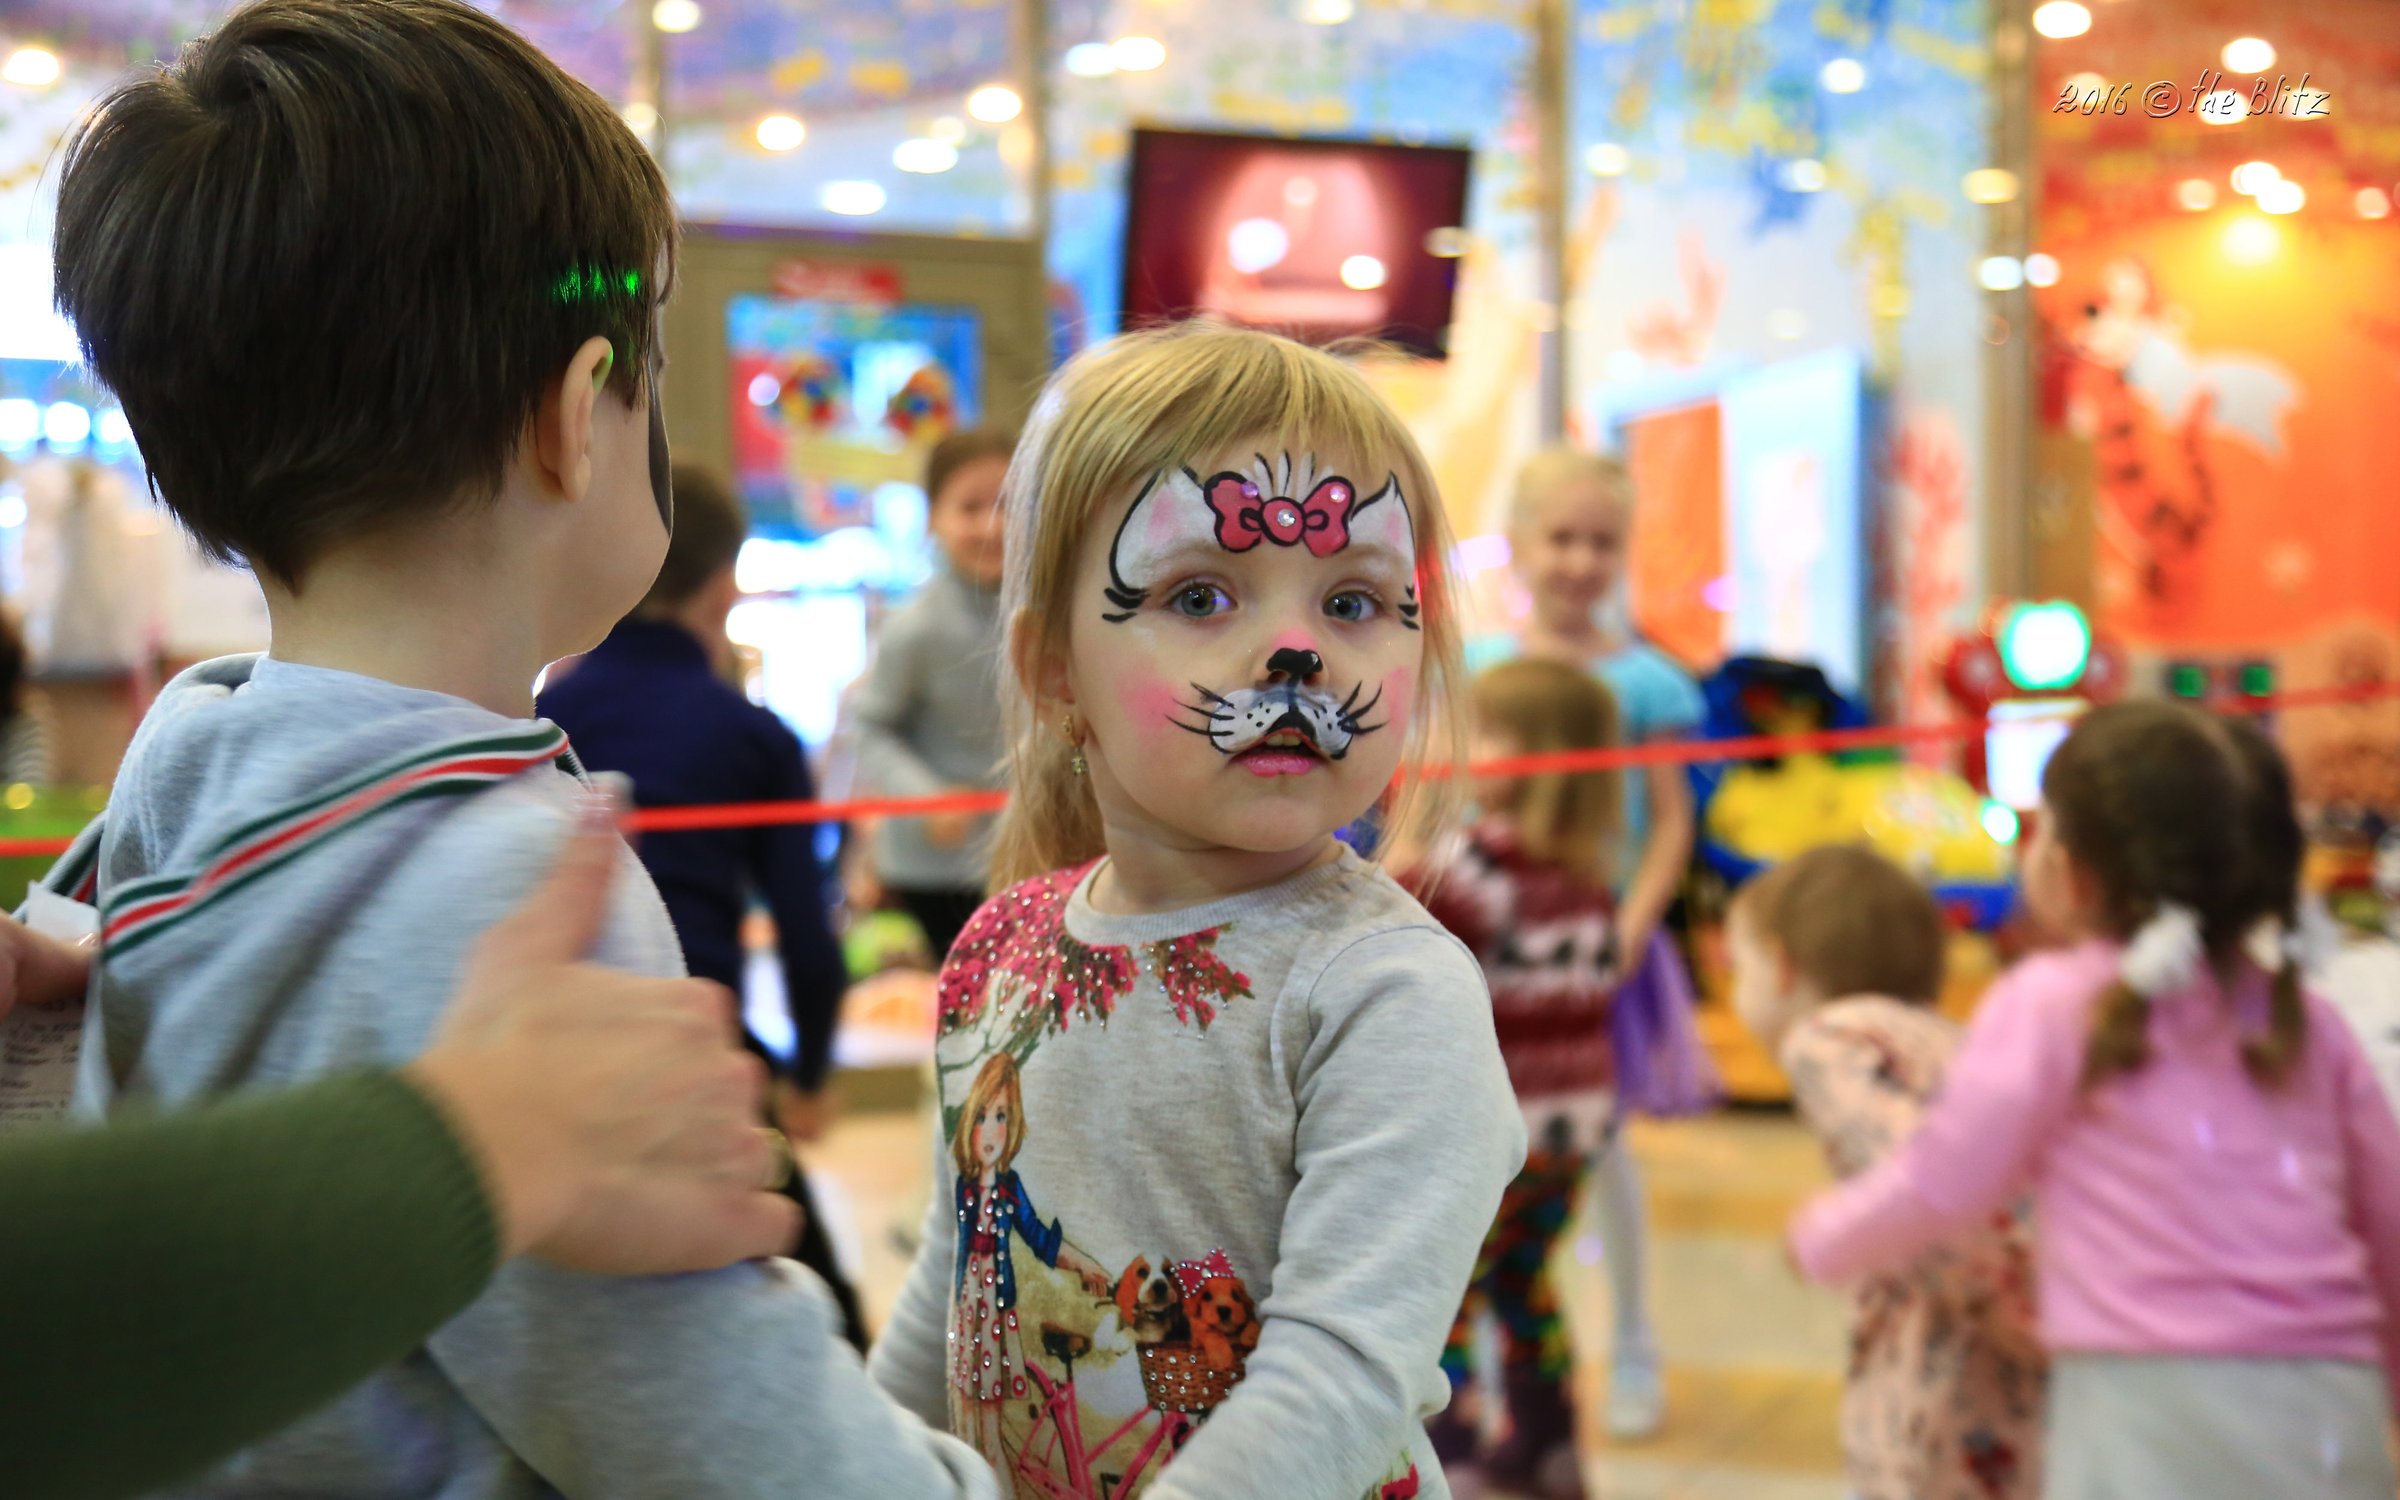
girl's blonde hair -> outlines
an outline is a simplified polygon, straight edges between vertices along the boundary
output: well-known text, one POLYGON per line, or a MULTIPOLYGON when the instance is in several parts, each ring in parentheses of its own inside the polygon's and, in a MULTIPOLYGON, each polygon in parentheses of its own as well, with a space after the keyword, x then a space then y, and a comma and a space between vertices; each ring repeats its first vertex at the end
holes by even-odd
MULTIPOLYGON (((1527 755, 1606 748, 1619 740, 1619 712, 1613 693, 1587 671, 1553 660, 1525 658, 1496 665, 1475 677, 1470 693, 1477 723, 1507 734, 1527 755)), ((1622 820, 1621 774, 1613 770, 1544 773, 1512 780, 1503 787, 1504 806, 1527 853, 1586 875, 1597 885, 1609 880, 1609 860, 1622 820)))
MULTIPOLYGON (((1009 670, 1001 673, 1010 794, 994 835, 991 883, 999 889, 1104 853, 1100 819, 1088 783, 1071 769, 1071 746, 1029 693, 1025 673, 1066 645, 1075 600, 1071 590, 1079 553, 1088 538, 1107 542, 1106 518, 1160 469, 1214 462, 1237 442, 1267 438, 1295 451, 1337 452, 1358 462, 1381 462, 1399 482, 1413 522, 1423 651, 1418 705, 1407 730, 1395 821, 1445 829, 1455 820, 1456 780, 1426 781, 1417 776, 1438 741, 1451 764, 1463 760, 1463 718, 1455 711, 1462 672, 1460 628, 1449 561, 1453 540, 1432 474, 1408 429, 1358 372, 1333 355, 1281 337, 1200 321, 1120 336, 1083 353, 1054 375, 1037 406, 1005 481, 1006 562, 1000 609, 1010 631, 1009 670)), ((1385 475, 1360 473, 1356 481, 1371 493, 1385 475)))
POLYGON ((1012 1054, 1001 1052, 990 1057, 979 1070, 965 1098, 950 1143, 953 1165, 962 1178, 978 1177, 982 1169, 974 1148, 974 1137, 982 1115, 996 1099, 1007 1107, 1008 1113, 1005 1142, 996 1168, 1006 1170, 1021 1149, 1026 1133, 1019 1069, 1012 1054))
POLYGON ((1542 503, 1561 489, 1576 484, 1589 484, 1604 490, 1619 507, 1630 508, 1635 495, 1631 472, 1623 460, 1613 455, 1588 452, 1560 444, 1537 451, 1519 471, 1510 498, 1506 529, 1513 534, 1532 522, 1542 503))

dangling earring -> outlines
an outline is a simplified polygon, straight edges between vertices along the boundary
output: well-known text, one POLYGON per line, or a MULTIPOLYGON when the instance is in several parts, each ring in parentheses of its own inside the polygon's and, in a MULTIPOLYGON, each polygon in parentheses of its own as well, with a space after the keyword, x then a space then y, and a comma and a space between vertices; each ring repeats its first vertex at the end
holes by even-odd
POLYGON ((1062 723, 1062 732, 1070 746, 1070 769, 1072 774, 1079 778, 1087 774, 1088 766, 1077 736, 1077 728, 1075 716, 1071 712, 1064 716, 1062 723))

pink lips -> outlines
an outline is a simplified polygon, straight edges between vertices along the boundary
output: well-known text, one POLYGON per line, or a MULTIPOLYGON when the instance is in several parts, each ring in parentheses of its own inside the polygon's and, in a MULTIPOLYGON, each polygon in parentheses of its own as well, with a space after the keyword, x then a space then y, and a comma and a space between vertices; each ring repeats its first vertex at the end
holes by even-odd
POLYGON ((1235 757, 1236 762, 1255 776, 1267 777, 1305 774, 1317 768, 1320 762, 1318 757, 1308 751, 1261 747, 1241 753, 1235 757))

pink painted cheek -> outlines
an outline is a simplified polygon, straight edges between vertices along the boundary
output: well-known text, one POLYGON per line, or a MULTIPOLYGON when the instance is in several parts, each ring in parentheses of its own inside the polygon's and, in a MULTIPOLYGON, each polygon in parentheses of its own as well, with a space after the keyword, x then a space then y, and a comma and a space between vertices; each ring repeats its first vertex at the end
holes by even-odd
POLYGON ((1413 669, 1401 668, 1388 673, 1381 682, 1382 705, 1388 709, 1391 723, 1397 729, 1405 732, 1413 713, 1417 674, 1413 669))
POLYGON ((1180 690, 1165 679, 1142 679, 1128 684, 1120 698, 1137 732, 1147 740, 1158 740, 1181 734, 1173 725, 1179 719, 1188 720, 1194 717, 1183 705, 1191 690, 1187 687, 1180 690))

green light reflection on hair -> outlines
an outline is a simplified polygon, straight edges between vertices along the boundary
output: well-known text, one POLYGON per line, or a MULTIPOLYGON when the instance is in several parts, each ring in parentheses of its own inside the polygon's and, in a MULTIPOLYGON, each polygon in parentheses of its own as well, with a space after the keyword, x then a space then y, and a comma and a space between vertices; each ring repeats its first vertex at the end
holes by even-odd
POLYGON ((553 292, 558 301, 568 303, 602 299, 620 291, 629 298, 638 296, 643 278, 638 270, 626 270, 619 273, 609 273, 596 266, 570 268, 554 283, 553 292))

